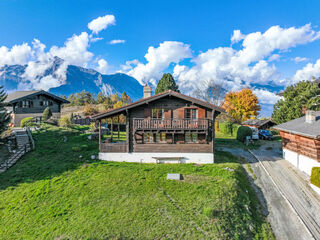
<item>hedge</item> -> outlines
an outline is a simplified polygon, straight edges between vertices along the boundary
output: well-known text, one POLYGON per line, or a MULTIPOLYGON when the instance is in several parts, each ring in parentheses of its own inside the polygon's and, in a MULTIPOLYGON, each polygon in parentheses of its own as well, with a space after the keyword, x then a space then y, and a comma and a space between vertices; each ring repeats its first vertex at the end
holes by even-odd
POLYGON ((252 131, 250 127, 245 126, 241 126, 238 128, 237 135, 237 140, 242 141, 240 142, 245 142, 247 136, 253 137, 252 136, 252 131))
POLYGON ((320 167, 313 167, 312 169, 310 181, 311 183, 320 188, 320 167))
POLYGON ((238 129, 240 126, 241 125, 230 122, 226 121, 219 124, 219 131, 225 135, 232 136, 236 136, 237 134, 238 129))
POLYGON ((47 106, 43 112, 43 116, 42 117, 43 121, 45 121, 51 118, 52 114, 51 109, 48 107, 47 106))
POLYGON ((31 122, 32 124, 33 118, 34 117, 27 117, 23 119, 22 119, 20 123, 20 127, 22 128, 28 126, 30 126, 31 122))

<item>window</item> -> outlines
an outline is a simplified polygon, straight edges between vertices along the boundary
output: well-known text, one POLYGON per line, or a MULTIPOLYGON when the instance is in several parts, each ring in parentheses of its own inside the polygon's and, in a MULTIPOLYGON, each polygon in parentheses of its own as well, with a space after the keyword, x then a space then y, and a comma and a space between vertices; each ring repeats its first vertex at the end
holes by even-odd
POLYGON ((24 100, 20 102, 19 103, 19 107, 26 108, 34 107, 33 106, 33 101, 28 100, 24 100))
POLYGON ((185 110, 185 114, 184 118, 186 119, 190 119, 191 117, 191 109, 187 108, 185 110))
POLYGON ((43 101, 40 101, 39 104, 41 106, 45 105, 44 104, 43 101))
POLYGON ((143 135, 144 143, 154 143, 154 134, 152 133, 144 133, 143 135))
POLYGON ((185 142, 188 143, 192 143, 190 142, 195 143, 199 142, 198 141, 198 134, 196 133, 191 133, 193 134, 189 133, 185 133, 185 142))
POLYGON ((185 136, 185 141, 186 143, 190 143, 191 141, 191 134, 190 133, 186 133, 185 136))
POLYGON ((164 109, 152 109, 152 118, 162 119, 164 116, 163 112, 164 114, 164 109))
POLYGON ((166 133, 157 133, 156 136, 156 141, 157 143, 166 142, 166 133))
POLYGON ((192 135, 192 141, 193 143, 197 143, 198 141, 198 134, 194 133, 192 135))
POLYGON ((185 119, 197 119, 197 109, 186 108, 185 111, 185 119))

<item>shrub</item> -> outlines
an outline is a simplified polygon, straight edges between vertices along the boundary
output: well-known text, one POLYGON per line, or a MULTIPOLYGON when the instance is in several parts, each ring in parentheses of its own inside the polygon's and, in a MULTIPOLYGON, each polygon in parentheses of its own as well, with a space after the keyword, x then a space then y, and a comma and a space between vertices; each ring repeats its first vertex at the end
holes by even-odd
POLYGON ((70 128, 72 127, 72 123, 70 119, 70 116, 69 118, 66 114, 65 116, 62 116, 59 120, 59 126, 62 127, 66 128, 70 128))
POLYGON ((217 121, 215 121, 215 131, 217 132, 221 131, 219 129, 219 122, 217 121))
POLYGON ((234 123, 233 122, 232 129, 232 136, 237 136, 237 134, 238 130, 241 125, 234 123))
POLYGON ((274 129, 275 130, 271 130, 271 134, 274 135, 279 135, 280 134, 279 131, 274 129))
POLYGON ((95 122, 91 122, 89 126, 90 130, 90 131, 95 132, 97 130, 96 123, 95 122))
POLYGON ((85 144, 83 144, 82 146, 81 144, 81 149, 84 150, 84 151, 89 149, 89 146, 85 144))
POLYGON ((23 128, 24 127, 31 126, 33 123, 33 117, 27 117, 23 119, 22 119, 20 123, 20 127, 23 128))
POLYGON ((238 128, 237 135, 237 140, 242 141, 240 142, 245 142, 247 136, 253 137, 252 136, 252 131, 250 127, 245 126, 241 126, 238 128))
POLYGON ((94 115, 94 114, 98 113, 97 109, 92 105, 90 104, 86 104, 83 111, 86 116, 94 115))
POLYGON ((51 118, 52 114, 51 110, 48 106, 43 112, 42 120, 45 121, 51 118))
POLYGON ((219 124, 219 126, 220 132, 224 134, 225 135, 232 136, 232 127, 233 123, 228 121, 226 121, 219 124))
POLYGON ((320 167, 313 167, 312 169, 310 181, 311 183, 320 188, 320 167))

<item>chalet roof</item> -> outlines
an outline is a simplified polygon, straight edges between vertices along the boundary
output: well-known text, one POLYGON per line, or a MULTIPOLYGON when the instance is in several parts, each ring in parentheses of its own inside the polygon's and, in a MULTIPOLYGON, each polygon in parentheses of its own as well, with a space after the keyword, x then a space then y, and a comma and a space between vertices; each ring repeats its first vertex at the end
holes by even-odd
POLYGON ((46 91, 42 90, 35 90, 31 91, 17 91, 10 94, 9 93, 5 101, 10 104, 16 102, 17 102, 27 97, 31 97, 32 96, 42 94, 49 96, 55 99, 60 102, 65 103, 70 103, 67 100, 50 93, 46 91))
POLYGON ((252 119, 250 119, 245 121, 241 124, 247 125, 251 125, 260 127, 270 122, 273 123, 272 121, 268 119, 264 120, 252 119))
POLYGON ((306 120, 306 116, 299 118, 281 124, 274 127, 273 128, 278 130, 308 137, 315 138, 320 138, 320 111, 316 111, 316 121, 312 123, 307 123, 306 120))
POLYGON ((191 102, 191 103, 199 105, 219 112, 224 112, 226 111, 222 108, 207 102, 188 96, 171 90, 168 90, 168 91, 158 94, 145 98, 141 99, 137 101, 122 107, 115 109, 110 110, 103 113, 101 113, 91 116, 92 119, 96 120, 100 119, 125 112, 126 110, 140 106, 144 104, 152 102, 167 96, 172 96, 191 102))

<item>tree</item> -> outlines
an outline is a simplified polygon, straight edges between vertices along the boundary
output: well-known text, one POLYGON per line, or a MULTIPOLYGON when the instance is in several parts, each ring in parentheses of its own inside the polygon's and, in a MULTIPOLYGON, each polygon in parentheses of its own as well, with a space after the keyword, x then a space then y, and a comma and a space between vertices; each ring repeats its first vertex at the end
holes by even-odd
POLYGON ((99 92, 97 96, 97 104, 101 104, 104 103, 107 98, 107 97, 103 92, 99 92))
POLYGON ((125 93, 127 92, 123 92, 121 96, 120 100, 124 106, 125 105, 126 105, 132 102, 130 97, 125 93))
POLYGON ((86 116, 90 116, 98 113, 98 111, 92 104, 86 103, 84 107, 83 111, 86 116))
POLYGON ((212 80, 206 80, 200 84, 196 84, 195 86, 195 90, 193 91, 193 95, 197 98, 201 99, 208 102, 218 106, 222 106, 224 98, 226 94, 226 89, 221 85, 223 84, 218 83, 211 79, 212 80))
POLYGON ((112 97, 107 96, 106 100, 103 102, 103 105, 106 110, 113 108, 113 104, 111 98, 112 97))
POLYGON ((45 121, 46 121, 51 118, 52 114, 51 109, 48 107, 47 106, 43 112, 42 120, 45 121))
POLYGON ((178 92, 179 92, 178 87, 176 84, 174 79, 170 73, 165 73, 167 74, 163 74, 162 78, 159 81, 156 88, 155 93, 158 94, 164 92, 168 90, 172 90, 178 92))
POLYGON ((273 121, 274 121, 278 124, 292 120, 304 116, 304 110, 309 109, 316 110, 320 110, 320 89, 317 83, 309 81, 302 81, 298 83, 287 87, 283 93, 283 98, 278 101, 274 106, 272 117, 273 121))
POLYGON ((259 104, 257 96, 253 93, 251 89, 242 89, 241 91, 235 92, 230 92, 226 94, 223 106, 231 117, 238 123, 240 123, 247 120, 251 118, 255 118, 258 116, 258 112, 261 108, 259 104))
POLYGON ((0 86, 0 134, 7 130, 10 120, 10 116, 5 107, 6 106, 5 101, 6 97, 7 99, 7 93, 6 95, 3 89, 3 86, 0 86))
POLYGON ((119 97, 118 93, 113 94, 111 96, 111 100, 113 104, 117 103, 119 101, 119 97))

